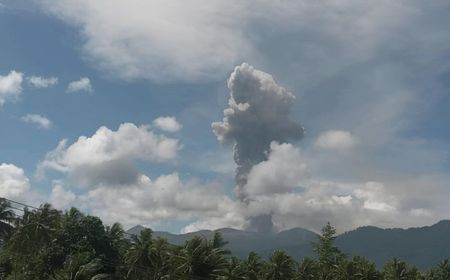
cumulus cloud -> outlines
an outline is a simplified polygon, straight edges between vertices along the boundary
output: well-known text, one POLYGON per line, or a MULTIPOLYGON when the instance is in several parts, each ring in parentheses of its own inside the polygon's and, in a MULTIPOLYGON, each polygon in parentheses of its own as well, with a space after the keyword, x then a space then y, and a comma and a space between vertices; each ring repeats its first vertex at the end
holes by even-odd
POLYGON ((307 166, 301 156, 299 149, 294 147, 292 144, 279 144, 275 142, 272 142, 267 160, 257 164, 253 167, 248 175, 248 181, 244 188, 249 197, 253 197, 257 195, 268 195, 278 193, 292 192, 297 187, 301 187, 301 183, 305 181, 308 177, 307 166))
POLYGON ((30 84, 36 88, 47 88, 56 85, 58 82, 58 78, 56 77, 49 77, 33 76, 29 76, 31 77, 27 77, 27 80, 30 84))
POLYGON ((284 161, 272 156, 278 149, 274 146, 268 160, 256 165, 248 177, 257 175, 261 180, 258 187, 255 183, 255 189, 259 191, 252 194, 248 204, 242 214, 247 220, 264 215, 270 215, 275 228, 279 230, 294 227, 303 227, 318 231, 327 221, 331 221, 341 232, 362 225, 374 225, 384 227, 405 227, 428 224, 445 218, 445 213, 449 209, 443 198, 448 196, 450 192, 450 177, 440 175, 408 175, 408 179, 391 176, 381 177, 371 173, 372 178, 380 178, 380 181, 364 181, 364 177, 360 178, 341 179, 335 178, 329 179, 323 178, 323 172, 310 169, 308 164, 313 161, 310 155, 302 153, 298 148, 293 147, 289 144, 283 144, 284 153, 278 153, 278 158, 284 157, 284 161), (273 167, 271 171, 263 169, 253 174, 260 166, 273 167), (277 168, 275 163, 285 162, 277 168), (288 188, 279 188, 285 183, 288 188))
POLYGON ((196 182, 182 182, 176 173, 166 175, 162 175, 153 181, 148 177, 144 175, 139 175, 139 180, 135 183, 124 187, 116 188, 106 185, 97 185, 87 192, 79 196, 78 200, 81 204, 83 208, 90 209, 95 215, 99 215, 109 223, 117 221, 122 221, 129 226, 140 224, 155 226, 169 219, 172 221, 182 221, 186 222, 193 219, 196 220, 203 216, 220 217, 227 211, 231 210, 233 202, 223 194, 222 188, 218 185, 213 184, 203 185, 196 182))
POLYGON ((93 91, 93 89, 89 78, 85 77, 83 77, 79 79, 80 80, 70 82, 67 87, 66 91, 69 93, 80 92, 80 91, 91 92, 93 91))
MULTIPOLYGON (((335 225, 340 233, 364 225, 373 225, 383 227, 407 227, 418 225, 430 224, 446 218, 445 214, 449 209, 448 205, 442 199, 435 195, 430 195, 429 192, 438 193, 446 198, 449 194, 450 178, 443 179, 414 177, 411 181, 417 181, 411 185, 411 190, 415 193, 414 197, 403 193, 405 183, 393 180, 382 182, 368 181, 338 182, 319 178, 302 177, 295 181, 301 183, 301 188, 275 193, 271 192, 253 194, 247 204, 234 202, 223 216, 212 216, 204 215, 199 219, 185 227, 183 231, 192 231, 206 228, 213 229, 225 226, 257 230, 265 227, 266 231, 275 230, 282 230, 297 227, 305 228, 319 232, 321 227, 329 221, 335 225), (427 183, 428 189, 422 187, 427 183)), ((278 170, 280 176, 295 177, 297 172, 293 169, 283 169, 278 170)), ((277 182, 271 182, 273 189, 277 189, 277 182)), ((296 161, 303 161, 301 155, 296 161)))
POLYGON ((84 184, 90 184, 103 182, 124 184, 136 181, 138 174, 132 163, 135 160, 140 160, 156 162, 169 162, 175 160, 177 153, 181 146, 176 139, 169 138, 152 132, 149 126, 137 126, 131 123, 125 123, 120 125, 116 132, 106 127, 101 127, 90 137, 82 136, 74 143, 68 146, 68 140, 62 140, 54 150, 48 153, 44 161, 40 162, 37 173, 41 177, 46 170, 51 169, 71 175, 77 178, 84 184))
POLYGON ((100 68, 118 75, 124 78, 143 78, 157 80, 170 80, 174 79, 191 80, 199 80, 220 77, 225 69, 232 67, 244 54, 251 55, 252 48, 247 42, 239 29, 240 21, 244 18, 240 1, 219 1, 197 0, 189 2, 178 0, 171 3, 161 0, 146 2, 135 0, 125 2, 119 1, 78 1, 66 0, 57 2, 42 0, 44 7, 57 17, 79 28, 86 41, 83 49, 85 54, 94 61, 100 68), (127 14, 127 17, 117 18, 117 14, 127 14))
POLYGON ((53 124, 52 123, 49 119, 44 116, 43 116, 36 114, 27 114, 21 118, 21 120, 27 123, 35 124, 38 128, 47 130, 51 128, 53 124))
POLYGON ((327 150, 331 150, 340 152, 343 151, 347 151, 353 147, 356 143, 356 139, 350 132, 341 130, 330 130, 320 134, 316 142, 315 141, 315 146, 320 149, 327 150))
POLYGON ((23 73, 12 70, 8 74, 4 76, 0 75, 0 109, 7 101, 16 101, 22 92, 23 73))
POLYGON ((0 197, 4 197, 10 199, 15 199, 22 198, 29 191, 30 187, 30 183, 23 169, 11 164, 2 163, 0 166, 0 197))
MULTIPOLYGON (((172 5, 160 0, 146 3, 112 1, 64 0, 58 2, 43 0, 44 7, 61 19, 79 29, 83 39, 83 54, 103 70, 126 79, 141 78, 159 81, 172 80, 194 80, 203 82, 220 77, 236 63, 246 60, 268 70, 301 95, 295 113, 310 129, 312 148, 303 146, 298 159, 288 160, 307 164, 307 180, 284 174, 302 182, 280 189, 273 185, 255 189, 247 208, 237 202, 227 211, 213 215, 206 215, 189 225, 185 230, 219 227, 223 225, 243 226, 249 217, 270 214, 277 229, 299 226, 317 230, 329 220, 342 231, 365 223, 383 226, 409 226, 425 224, 443 217, 450 211, 444 198, 449 197, 450 179, 441 173, 448 165, 448 145, 423 132, 423 128, 441 135, 447 124, 441 114, 447 111, 445 99, 448 94, 448 86, 443 78, 449 75, 448 62, 450 33, 447 1, 323 1, 319 2, 295 1, 179 1, 172 5), (343 151, 343 146, 358 150, 354 153, 332 153, 323 151, 343 151), (329 128, 345 127, 344 133, 330 133, 329 128), (133 16, 117 19, 119 13, 126 13, 133 16), (435 120, 432 127, 425 120, 435 120)), ((225 136, 234 126, 225 120, 220 123, 222 141, 233 144, 235 140, 225 136)), ((226 110, 234 116, 249 111, 245 102, 237 103, 226 110)), ((271 165, 271 154, 259 154, 260 159, 252 164, 262 167, 271 165)), ((267 143, 264 151, 269 152, 272 139, 263 139, 267 143)), ((264 175, 262 171, 251 180, 264 175)))
POLYGON ((178 123, 175 117, 159 117, 153 121, 153 124, 158 128, 164 131, 171 132, 175 132, 179 131, 182 127, 182 125, 178 123))
POLYGON ((253 166, 258 163, 265 160, 272 141, 284 142, 290 140, 299 140, 303 134, 303 128, 297 123, 290 120, 289 115, 295 96, 284 88, 277 85, 271 75, 255 69, 249 65, 244 63, 235 68, 228 81, 228 87, 230 91, 229 107, 224 110, 224 117, 222 122, 212 122, 212 129, 221 143, 234 145, 234 159, 237 166, 236 171, 236 182, 238 186, 238 192, 240 196, 244 195, 243 188, 247 181, 247 176, 253 166))
POLYGON ((53 206, 58 209, 67 209, 71 207, 75 201, 76 200, 76 196, 72 191, 68 190, 65 189, 60 183, 56 182, 53 186, 50 194, 49 201, 52 205, 53 206))

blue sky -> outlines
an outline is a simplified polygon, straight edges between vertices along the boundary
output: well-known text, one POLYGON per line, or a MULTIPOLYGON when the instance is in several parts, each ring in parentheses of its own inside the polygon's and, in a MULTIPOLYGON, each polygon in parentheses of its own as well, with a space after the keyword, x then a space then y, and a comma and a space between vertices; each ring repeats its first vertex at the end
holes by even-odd
POLYGON ((316 230, 330 220, 341 231, 368 224, 386 227, 423 225, 447 218, 448 208, 446 201, 450 196, 449 151, 449 91, 450 57, 449 4, 444 1, 425 3, 418 1, 363 3, 356 1, 333 1, 312 4, 304 1, 195 1, 191 3, 176 0, 170 5, 163 1, 47 1, 3 1, 0 10, 0 101, 5 100, 0 108, 0 195, 37 205, 46 201, 62 209, 74 206, 101 217, 108 223, 118 221, 127 226, 141 224, 174 232, 223 227, 250 228, 255 217, 269 215, 276 231, 299 226, 316 230), (246 158, 249 167, 235 158, 246 153, 238 147, 252 147, 260 156, 246 158), (58 78, 56 83, 39 87, 30 82, 32 76, 48 82, 50 78, 58 78), (244 166, 245 183, 234 181, 235 167, 244 166), (296 137, 300 124, 304 130, 303 137, 296 137), (78 81, 78 86, 71 90, 69 84, 78 81), (225 110, 234 112, 227 120, 225 110), (275 107, 284 112, 269 113, 275 107))

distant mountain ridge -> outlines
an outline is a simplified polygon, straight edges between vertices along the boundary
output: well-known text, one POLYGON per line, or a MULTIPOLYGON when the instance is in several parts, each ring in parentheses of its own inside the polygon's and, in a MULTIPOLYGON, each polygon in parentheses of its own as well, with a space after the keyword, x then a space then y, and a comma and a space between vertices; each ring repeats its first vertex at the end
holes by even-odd
MULTIPOLYGON (((361 227, 338 236, 335 243, 341 251, 349 255, 357 255, 364 256, 373 261, 380 267, 386 262, 394 257, 398 257, 422 269, 426 269, 446 258, 450 258, 450 220, 443 220, 431 226, 403 229, 396 228, 390 229, 384 229, 372 226, 361 227)), ((228 228, 217 229, 221 233, 224 239, 230 243, 226 247, 236 256, 245 258, 252 250, 265 258, 277 249, 285 250, 290 255, 297 259, 314 255, 311 243, 317 241, 317 234, 306 229, 296 228, 276 233, 262 233, 239 230, 228 228)), ((212 237, 213 231, 207 230, 183 234, 174 234, 166 232, 154 231, 154 238, 162 237, 174 244, 180 245, 195 236, 212 237)), ((144 227, 136 226, 126 232, 130 234, 139 234, 144 227)))

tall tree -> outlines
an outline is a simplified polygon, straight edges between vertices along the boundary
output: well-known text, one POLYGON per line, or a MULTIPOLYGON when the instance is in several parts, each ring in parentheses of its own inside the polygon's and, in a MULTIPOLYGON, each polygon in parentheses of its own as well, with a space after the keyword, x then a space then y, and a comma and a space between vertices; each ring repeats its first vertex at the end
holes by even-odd
POLYGON ((14 213, 10 207, 11 207, 10 203, 5 199, 4 198, 0 198, 0 240, 2 244, 5 240, 5 239, 9 238, 12 232, 13 228, 14 217, 15 217, 14 213))
POLYGON ((337 266, 344 258, 344 254, 336 247, 334 243, 336 238, 336 230, 329 222, 322 228, 320 237, 318 241, 312 244, 315 252, 316 252, 319 264, 320 270, 320 274, 319 278, 323 280, 333 279, 333 271, 337 266))

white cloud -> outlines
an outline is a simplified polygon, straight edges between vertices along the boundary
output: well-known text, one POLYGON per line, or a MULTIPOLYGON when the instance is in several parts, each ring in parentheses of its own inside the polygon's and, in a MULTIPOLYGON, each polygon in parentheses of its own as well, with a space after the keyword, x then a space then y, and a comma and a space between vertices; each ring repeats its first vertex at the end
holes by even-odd
MULTIPOLYGON (((136 180, 125 182, 118 180, 88 180, 89 187, 76 196, 69 190, 62 187, 62 183, 55 184, 50 197, 52 203, 64 208, 74 204, 110 223, 118 221, 127 226, 142 224, 158 228, 169 223, 188 223, 181 231, 186 232, 202 229, 214 229, 224 227, 247 228, 252 217, 270 214, 276 229, 280 230, 294 227, 302 227, 318 231, 327 221, 331 221, 340 232, 364 225, 408 227, 419 224, 428 224, 444 217, 450 209, 444 199, 450 195, 450 177, 414 177, 407 181, 388 180, 384 182, 362 181, 341 182, 322 179, 316 174, 310 174, 307 164, 308 158, 297 148, 290 144, 282 144, 272 143, 267 160, 256 165, 250 174, 248 183, 249 199, 244 203, 229 197, 219 184, 203 184, 194 180, 183 182, 176 173, 160 176, 153 180, 143 174, 135 173, 136 180), (409 188, 409 192, 404 192, 406 184, 409 188)), ((113 169, 104 161, 106 156, 101 146, 110 144, 96 134, 91 137, 75 143, 68 148, 64 144, 48 155, 46 166, 68 172, 84 172, 93 167, 93 173, 98 174, 100 165, 107 165, 106 170, 111 173, 119 173, 124 168, 113 169), (85 169, 79 167, 89 160, 84 154, 93 154, 92 161, 98 164, 85 169), (86 144, 87 139, 97 139, 98 147, 92 143, 86 144), (84 146, 97 147, 94 151, 84 146), (75 152, 69 152, 71 146, 75 152)))
POLYGON ((105 127, 101 127, 90 137, 83 136, 79 137, 77 141, 71 145, 67 147, 67 140, 62 140, 56 149, 47 154, 45 160, 40 163, 38 167, 38 175, 42 175, 46 169, 51 169, 66 173, 76 177, 84 184, 90 185, 94 182, 127 183, 135 181, 138 175, 136 169, 132 166, 132 161, 139 160, 158 162, 169 162, 176 159, 177 153, 181 146, 176 139, 168 138, 163 135, 159 135, 152 132, 149 126, 137 126, 131 123, 125 123, 120 125, 117 131, 113 131, 105 127))
POLYGON ((337 152, 347 151, 352 148, 356 144, 356 140, 354 136, 350 132, 341 130, 330 130, 320 134, 315 144, 319 149, 328 150, 339 151, 337 152))
POLYGON ((307 164, 312 159, 290 144, 281 144, 272 143, 272 148, 267 160, 255 165, 249 175, 248 186, 248 200, 244 203, 234 202, 233 207, 223 212, 223 216, 204 216, 185 227, 183 231, 191 231, 206 228, 212 229, 227 226, 247 228, 252 217, 258 217, 262 215, 271 215, 272 221, 278 230, 296 227, 302 227, 317 231, 327 222, 331 221, 341 232, 363 225, 372 225, 384 227, 407 227, 432 223, 444 218, 449 208, 443 198, 448 197, 450 190, 450 178, 439 176, 413 176, 407 180, 396 178, 384 178, 384 182, 376 181, 365 181, 354 179, 347 181, 327 180, 309 171, 307 164))
POLYGON ((66 91, 69 93, 84 91, 87 92, 92 92, 93 90, 91 83, 89 78, 85 77, 83 77, 76 81, 73 81, 69 83, 66 91))
POLYGON ((10 101, 12 102, 16 101, 22 92, 23 73, 12 70, 8 74, 4 76, 0 75, 0 109, 6 102, 10 101))
POLYGON ((16 199, 23 198, 24 195, 26 195, 30 188, 30 183, 24 172, 24 170, 12 164, 1 163, 0 166, 0 197, 4 197, 10 199, 16 199))
POLYGON ((33 124, 37 125, 38 128, 45 129, 49 129, 51 128, 53 124, 52 123, 49 119, 44 116, 43 116, 36 114, 27 114, 21 118, 24 122, 33 124))
POLYGON ((171 132, 175 132, 179 131, 182 127, 182 125, 178 123, 175 117, 159 117, 153 121, 153 124, 158 128, 164 131, 171 132))
POLYGON ((113 186, 105 185, 98 185, 94 186, 87 192, 79 196, 78 200, 84 209, 88 209, 93 213, 100 216, 108 223, 120 221, 129 227, 138 224, 142 224, 152 226, 156 226, 168 220, 172 221, 188 221, 192 219, 197 219, 202 216, 221 216, 232 202, 229 198, 225 196, 220 186, 212 184, 206 185, 202 185, 195 182, 182 182, 177 174, 173 173, 168 175, 163 175, 157 178, 153 181, 148 177, 140 174, 139 179, 136 183, 118 188, 113 186))
MULTIPOLYGON (((403 47, 414 45, 410 53, 424 55, 423 50, 439 50, 434 41, 445 41, 445 23, 438 21, 446 16, 442 11, 446 1, 438 1, 438 5, 419 1, 397 2, 383 0, 375 3, 367 1, 339 1, 325 2, 252 0, 248 1, 229 0, 225 1, 194 0, 189 2, 178 0, 168 3, 163 0, 156 0, 143 3, 139 0, 121 1, 117 0, 111 1, 68 0, 60 1, 40 0, 45 8, 57 17, 79 29, 85 41, 83 48, 85 54, 100 68, 126 78, 147 78, 157 80, 179 79, 186 80, 200 80, 221 77, 235 64, 245 60, 262 64, 278 66, 301 82, 310 80, 309 84, 319 82, 321 78, 333 75, 344 67, 369 60, 381 50, 394 52, 399 49, 389 48, 393 39, 403 47), (413 34, 414 30, 425 31, 436 25, 433 32, 439 36, 416 37, 412 36, 397 38, 404 33, 413 34), (117 14, 126 14, 130 16, 118 18, 117 14), (352 44, 357 41, 362 43, 352 44)), ((416 55, 415 62, 422 62, 416 55)))
POLYGON ((85 53, 101 68, 125 78, 147 78, 157 80, 163 80, 180 79, 184 80, 201 79, 221 76, 224 70, 229 68, 243 57, 252 54, 252 47, 245 38, 239 26, 244 23, 245 19, 243 14, 241 1, 220 1, 198 0, 188 2, 180 0, 169 2, 163 0, 147 1, 132 0, 128 1, 76 1, 68 0, 55 2, 43 0, 44 6, 52 13, 63 20, 80 28, 81 33, 87 40, 83 48, 85 53), (125 14, 129 16, 118 19, 117 14, 125 14))
POLYGON ((245 190, 250 197, 257 195, 268 195, 276 193, 284 193, 293 191, 295 187, 300 187, 302 182, 306 180, 308 176, 307 167, 300 154, 300 151, 291 144, 279 144, 275 142, 272 142, 268 159, 254 166, 249 173, 247 183, 244 187, 245 190))
POLYGON ((74 205, 75 199, 76 201, 76 196, 72 191, 64 189, 64 188, 60 183, 56 182, 53 186, 50 194, 49 201, 52 205, 54 207, 58 209, 67 209, 74 205))
MULTIPOLYGON (((433 119, 436 106, 443 110, 441 100, 448 95, 448 86, 442 78, 448 76, 448 57, 450 42, 448 3, 444 1, 315 1, 210 1, 206 0, 182 1, 111 1, 68 0, 58 1, 43 0, 44 5, 55 15, 78 28, 84 40, 83 50, 92 63, 106 71, 126 79, 141 78, 159 81, 174 80, 194 80, 205 82, 225 75, 235 64, 245 60, 269 71, 298 95, 295 113, 308 129, 307 138, 332 128, 346 128, 340 134, 318 135, 316 149, 309 149, 307 140, 298 161, 306 163, 311 177, 298 188, 285 187, 283 192, 264 195, 278 189, 273 182, 262 191, 255 187, 254 199, 247 210, 238 207, 222 212, 227 218, 207 214, 186 228, 211 227, 230 224, 236 226, 244 222, 240 218, 270 212, 278 229, 299 226, 317 229, 329 220, 344 230, 363 224, 386 226, 408 226, 424 224, 443 217, 450 211, 446 200, 449 196, 450 179, 439 173, 447 168, 449 146, 421 132, 425 120, 433 119), (323 149, 330 151, 343 151, 351 148, 352 153, 323 153, 323 149), (371 187, 370 181, 384 186, 381 191, 371 187), (117 14, 132 15, 124 18, 117 14)), ((260 174, 253 179, 256 183, 259 177, 282 177, 275 174, 260 174)), ((245 110, 247 105, 241 104, 235 108, 245 110)), ((271 166, 269 161, 260 166, 271 166)), ((49 163, 61 168, 55 161, 49 163)), ((296 174, 286 174, 295 178, 296 174)))
POLYGON ((58 78, 56 77, 49 77, 33 76, 29 76, 31 77, 27 77, 28 82, 33 86, 37 88, 47 88, 56 85, 58 82, 58 78))

